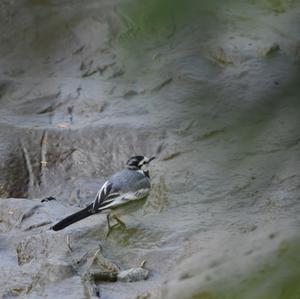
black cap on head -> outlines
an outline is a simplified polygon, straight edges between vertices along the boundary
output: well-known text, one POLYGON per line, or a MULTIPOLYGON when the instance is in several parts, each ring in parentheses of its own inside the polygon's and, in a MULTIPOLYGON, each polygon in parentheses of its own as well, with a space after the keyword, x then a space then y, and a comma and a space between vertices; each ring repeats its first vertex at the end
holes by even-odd
POLYGON ((151 162, 156 157, 151 157, 150 159, 144 156, 138 155, 139 156, 134 156, 129 159, 126 164, 130 168, 134 168, 138 169, 142 167, 145 164, 147 164, 151 162))

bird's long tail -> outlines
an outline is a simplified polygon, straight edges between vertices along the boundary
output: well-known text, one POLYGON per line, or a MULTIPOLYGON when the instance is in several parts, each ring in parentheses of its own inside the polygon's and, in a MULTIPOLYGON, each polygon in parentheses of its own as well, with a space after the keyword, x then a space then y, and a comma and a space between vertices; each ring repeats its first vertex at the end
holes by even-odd
POLYGON ((57 223, 53 226, 51 228, 52 230, 57 231, 61 230, 70 225, 81 220, 90 216, 94 214, 92 210, 92 205, 89 205, 89 206, 75 213, 70 215, 57 223))

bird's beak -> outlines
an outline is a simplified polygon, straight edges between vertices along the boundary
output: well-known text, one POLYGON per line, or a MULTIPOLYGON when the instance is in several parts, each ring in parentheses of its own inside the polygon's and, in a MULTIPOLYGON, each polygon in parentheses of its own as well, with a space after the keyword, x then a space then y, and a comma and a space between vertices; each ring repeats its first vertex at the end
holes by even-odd
POLYGON ((151 157, 150 159, 149 157, 148 163, 150 163, 153 159, 154 161, 155 157, 151 157))

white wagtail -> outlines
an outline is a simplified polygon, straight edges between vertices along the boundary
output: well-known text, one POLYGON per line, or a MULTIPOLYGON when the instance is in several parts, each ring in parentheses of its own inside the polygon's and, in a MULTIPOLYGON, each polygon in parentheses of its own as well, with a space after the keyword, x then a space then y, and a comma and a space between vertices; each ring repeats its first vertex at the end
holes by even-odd
POLYGON ((118 213, 123 210, 124 213, 129 210, 134 210, 140 206, 136 203, 147 197, 150 191, 150 180, 149 171, 142 168, 151 162, 155 157, 148 158, 144 156, 134 156, 129 159, 126 164, 126 168, 112 175, 103 185, 98 192, 94 201, 85 208, 65 218, 50 228, 56 231, 60 230, 70 225, 85 218, 102 211, 107 211, 108 236, 112 227, 110 224, 110 215, 124 228, 126 228, 125 223, 118 217, 118 213))

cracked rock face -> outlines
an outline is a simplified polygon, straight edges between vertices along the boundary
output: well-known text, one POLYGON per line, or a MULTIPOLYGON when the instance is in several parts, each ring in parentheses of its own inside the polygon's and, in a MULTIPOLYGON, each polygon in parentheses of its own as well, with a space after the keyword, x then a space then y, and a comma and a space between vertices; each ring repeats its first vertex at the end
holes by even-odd
POLYGON ((299 293, 299 239, 297 233, 299 225, 300 161, 299 122, 300 118, 299 85, 299 4, 295 1, 229 1, 173 2, 171 8, 169 1, 114 1, 2 0, 0 6, 0 298, 88 298, 97 297, 113 299, 144 298, 180 299, 209 298, 296 298, 299 293), (137 154, 157 156, 150 168, 152 191, 143 208, 134 214, 123 216, 129 230, 115 229, 106 240, 106 216, 100 214, 84 220, 56 233, 48 230, 52 224, 89 203, 107 177, 123 167, 128 158, 137 154), (119 273, 126 273, 126 283, 116 280, 119 273), (101 281, 91 281, 89 273, 96 273, 101 281), (142 269, 138 281, 132 269, 142 269), (146 269, 137 267, 143 260, 147 260, 146 269), (56 200, 40 202, 48 196, 54 196, 56 200), (93 262, 96 253, 99 262, 93 262))

